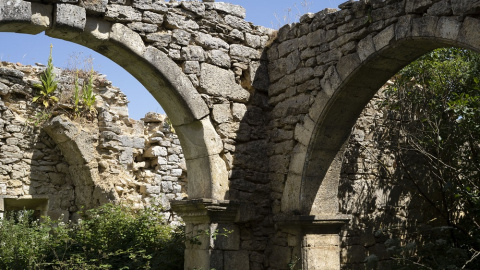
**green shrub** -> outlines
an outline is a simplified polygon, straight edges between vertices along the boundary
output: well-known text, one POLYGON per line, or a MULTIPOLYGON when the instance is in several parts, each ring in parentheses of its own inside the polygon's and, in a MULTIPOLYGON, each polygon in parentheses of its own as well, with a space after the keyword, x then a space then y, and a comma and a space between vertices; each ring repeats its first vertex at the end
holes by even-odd
POLYGON ((139 211, 134 211, 125 207, 109 204, 83 212, 78 223, 65 223, 57 221, 52 221, 47 218, 43 221, 28 222, 27 217, 17 220, 7 219, 0 221, 0 269, 149 269, 183 269, 183 257, 185 236, 182 228, 173 228, 166 224, 157 207, 139 211))

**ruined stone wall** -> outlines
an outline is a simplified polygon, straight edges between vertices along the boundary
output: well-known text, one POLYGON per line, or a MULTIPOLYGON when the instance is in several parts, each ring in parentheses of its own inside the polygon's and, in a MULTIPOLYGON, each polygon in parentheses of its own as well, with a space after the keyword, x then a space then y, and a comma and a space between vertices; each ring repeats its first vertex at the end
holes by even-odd
MULTIPOLYGON (((177 136, 164 115, 149 112, 140 122, 129 118, 126 96, 106 79, 105 75, 97 74, 94 81, 98 116, 91 120, 80 117, 73 119, 55 115, 68 114, 72 117, 71 100, 74 87, 74 72, 66 70, 54 70, 59 82, 56 96, 60 97, 60 105, 54 110, 48 110, 38 103, 31 103, 36 91, 32 85, 39 82, 39 76, 45 66, 27 66, 3 62, 0 65, 0 108, 1 112, 0 129, 1 138, 0 145, 0 198, 17 198, 21 199, 40 198, 48 199, 48 215, 57 218, 63 214, 67 220, 83 206, 92 207, 108 202, 125 203, 134 208, 142 208, 153 203, 162 204, 168 219, 177 220, 174 216, 170 217, 170 201, 186 198, 186 169, 184 157, 177 136), (93 157, 93 173, 87 175, 89 179, 78 179, 85 176, 79 168, 76 161, 86 157, 72 155, 75 149, 59 147, 58 143, 64 145, 64 141, 57 138, 55 132, 51 133, 52 122, 70 125, 82 130, 82 138, 93 153, 87 153, 93 157), (61 117, 53 122, 52 117, 61 117), (62 153, 66 148, 68 153, 62 153)), ((70 144, 69 148, 81 146, 81 140, 78 145, 70 144)))
POLYGON ((392 258, 398 255, 400 244, 405 245, 419 240, 416 236, 422 231, 422 240, 426 241, 434 234, 439 238, 445 237, 447 232, 435 231, 435 227, 445 226, 447 222, 443 218, 436 210, 432 203, 442 201, 444 187, 440 186, 437 181, 432 181, 430 165, 422 154, 418 153, 407 141, 405 130, 398 128, 408 120, 381 105, 386 98, 382 88, 369 103, 362 112, 353 129, 352 134, 344 153, 340 178, 339 193, 340 212, 351 215, 351 221, 346 225, 342 235, 342 269, 374 268, 379 269, 393 269, 393 263, 392 258))

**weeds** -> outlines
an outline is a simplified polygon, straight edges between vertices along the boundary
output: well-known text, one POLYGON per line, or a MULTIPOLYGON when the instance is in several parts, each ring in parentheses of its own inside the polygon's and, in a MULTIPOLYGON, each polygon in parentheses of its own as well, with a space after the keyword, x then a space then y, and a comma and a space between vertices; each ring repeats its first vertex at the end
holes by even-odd
POLYGON ((39 94, 33 98, 32 102, 39 102, 43 104, 47 108, 52 104, 59 101, 58 97, 54 96, 54 92, 56 91, 58 82, 55 79, 55 75, 53 72, 54 67, 53 64, 52 54, 53 44, 50 47, 50 52, 46 69, 45 70, 41 77, 41 84, 36 84, 33 86, 39 90, 39 94))
POLYGON ((20 215, 21 218, 0 220, 0 269, 8 270, 21 269, 33 270, 54 269, 70 270, 79 269, 152 269, 178 270, 183 269, 183 257, 185 236, 183 228, 173 228, 168 225, 161 215, 158 206, 139 211, 135 211, 126 207, 111 204, 107 204, 98 208, 82 212, 78 223, 65 223, 44 218, 41 222, 32 220, 28 214, 20 215))

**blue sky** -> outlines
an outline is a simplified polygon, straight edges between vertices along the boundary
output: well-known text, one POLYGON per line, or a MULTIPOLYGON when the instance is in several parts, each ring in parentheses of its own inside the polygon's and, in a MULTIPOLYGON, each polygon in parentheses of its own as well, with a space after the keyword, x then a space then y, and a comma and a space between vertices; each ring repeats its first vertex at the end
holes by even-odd
MULTIPOLYGON (((54 45, 53 54, 54 65, 60 67, 67 67, 72 55, 87 57, 91 56, 94 60, 93 64, 95 70, 107 75, 107 79, 111 81, 125 93, 130 101, 129 108, 130 117, 134 119, 140 119, 149 111, 164 113, 163 110, 157 102, 141 84, 132 76, 115 63, 99 54, 85 47, 65 41, 48 37, 42 33, 38 35, 33 35, 9 33, 0 33, 0 61, 19 62, 23 64, 46 63, 48 56, 50 43, 54 45)), ((335 8, 347 0, 232 0, 227 0, 225 1, 245 7, 247 11, 247 16, 246 20, 258 25, 274 28, 287 23, 298 21, 297 14, 303 14, 307 12, 317 12, 326 8, 335 8), (306 2, 308 5, 301 5, 306 2)))

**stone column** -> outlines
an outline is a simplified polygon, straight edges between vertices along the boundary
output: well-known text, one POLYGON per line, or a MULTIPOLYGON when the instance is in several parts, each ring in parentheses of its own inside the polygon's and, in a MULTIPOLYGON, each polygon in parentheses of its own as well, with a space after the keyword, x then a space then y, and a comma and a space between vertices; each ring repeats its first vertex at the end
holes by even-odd
POLYGON ((178 201, 172 202, 172 209, 181 216, 186 225, 186 230, 187 240, 185 254, 185 261, 184 270, 200 269, 209 270, 213 268, 217 270, 232 269, 249 270, 249 260, 248 253, 240 250, 240 234, 238 226, 234 224, 237 217, 238 208, 239 204, 229 201, 220 201, 208 199, 197 199, 199 200, 178 201))
POLYGON ((300 249, 301 259, 301 269, 306 270, 340 270, 340 246, 341 242, 340 237, 340 233, 342 228, 350 219, 349 215, 337 214, 336 215, 320 216, 293 216, 277 219, 277 227, 288 234, 290 239, 297 239, 289 242, 296 242, 297 248, 300 249))

